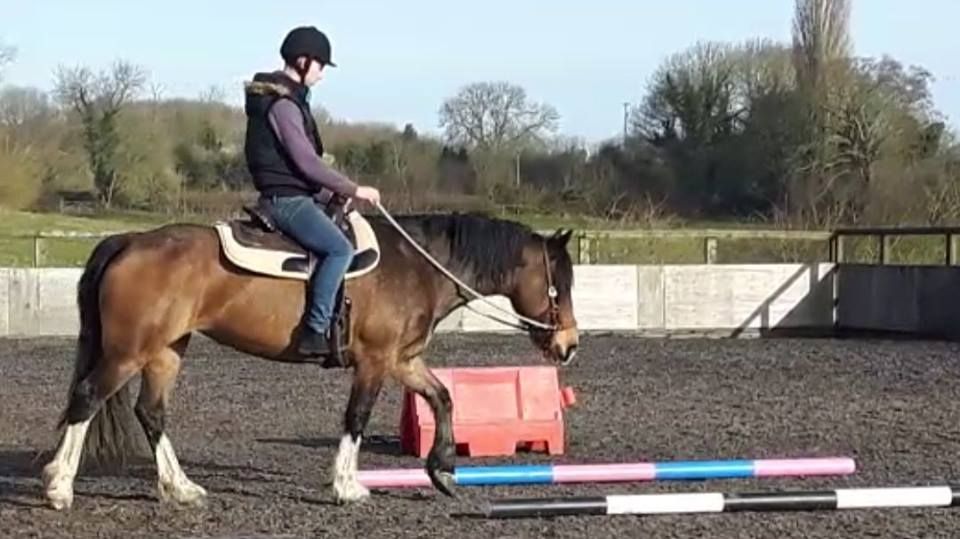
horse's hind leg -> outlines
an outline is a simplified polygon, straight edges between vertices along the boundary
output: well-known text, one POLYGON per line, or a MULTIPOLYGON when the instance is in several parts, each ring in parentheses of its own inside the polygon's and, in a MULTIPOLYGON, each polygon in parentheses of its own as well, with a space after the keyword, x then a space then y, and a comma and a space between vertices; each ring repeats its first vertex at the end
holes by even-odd
POLYGON ((45 493, 50 504, 54 509, 61 510, 71 507, 73 500, 73 482, 78 470, 88 429, 94 417, 101 409, 106 401, 125 385, 139 369, 139 363, 133 358, 112 361, 105 358, 96 365, 91 372, 77 382, 70 394, 64 419, 66 428, 53 460, 44 467, 42 475, 45 493))
POLYGON ((155 456, 157 466, 159 495, 162 500, 187 505, 201 505, 206 498, 207 492, 188 478, 181 467, 169 438, 164 432, 166 411, 166 406, 171 394, 180 369, 181 357, 189 340, 189 334, 172 345, 151 356, 142 370, 142 381, 140 394, 135 409, 136 415, 148 439, 155 456))

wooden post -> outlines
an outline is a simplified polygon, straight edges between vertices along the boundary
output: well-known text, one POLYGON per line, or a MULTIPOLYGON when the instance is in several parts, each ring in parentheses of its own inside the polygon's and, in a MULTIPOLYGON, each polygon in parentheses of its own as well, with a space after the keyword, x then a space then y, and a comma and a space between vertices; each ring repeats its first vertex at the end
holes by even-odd
POLYGON ((706 264, 715 264, 717 256, 717 238, 713 237, 706 237, 704 244, 704 256, 706 264))
POLYGON ((41 256, 40 245, 41 239, 39 234, 35 234, 33 237, 33 267, 40 267, 40 262, 41 256))
POLYGON ((881 265, 888 265, 890 262, 892 247, 891 243, 892 243, 891 237, 885 234, 880 234, 880 251, 879 256, 881 265))
POLYGON ((958 236, 951 233, 946 233, 946 264, 950 266, 957 265, 958 261, 958 255, 960 255, 960 246, 957 245, 958 240, 958 236))
POLYGON ((591 264, 590 248, 591 250, 590 239, 586 232, 584 232, 578 236, 578 264, 591 264))

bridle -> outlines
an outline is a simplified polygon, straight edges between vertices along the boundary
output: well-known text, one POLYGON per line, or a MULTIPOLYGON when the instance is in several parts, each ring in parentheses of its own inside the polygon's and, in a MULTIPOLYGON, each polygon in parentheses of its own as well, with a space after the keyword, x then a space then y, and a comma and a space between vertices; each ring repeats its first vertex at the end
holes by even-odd
POLYGON ((550 264, 547 243, 544 239, 542 245, 543 260, 545 272, 547 288, 548 308, 548 324, 553 332, 561 330, 560 319, 560 312, 557 300, 558 296, 558 292, 554 284, 550 264))

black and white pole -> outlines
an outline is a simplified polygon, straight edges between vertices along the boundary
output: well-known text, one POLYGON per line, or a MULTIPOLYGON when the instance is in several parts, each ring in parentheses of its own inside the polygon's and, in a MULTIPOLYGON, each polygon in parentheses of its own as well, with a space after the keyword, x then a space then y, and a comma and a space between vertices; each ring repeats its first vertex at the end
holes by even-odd
POLYGON ((491 503, 486 516, 490 518, 516 518, 573 515, 658 514, 775 511, 805 511, 897 507, 947 507, 960 505, 960 488, 948 486, 926 486, 920 487, 857 488, 814 491, 795 491, 732 493, 669 493, 614 495, 593 497, 505 499, 491 503))

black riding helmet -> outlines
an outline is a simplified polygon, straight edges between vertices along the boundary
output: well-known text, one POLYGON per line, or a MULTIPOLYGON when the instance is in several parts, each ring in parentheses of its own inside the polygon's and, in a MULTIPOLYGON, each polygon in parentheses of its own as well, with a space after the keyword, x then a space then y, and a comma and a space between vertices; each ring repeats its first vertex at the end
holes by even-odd
MULTIPOLYGON (((324 65, 337 67, 331 58, 331 44, 326 35, 313 26, 305 26, 295 28, 289 32, 283 41, 280 51, 282 57, 288 65, 296 66, 295 62, 298 57, 305 56, 309 59, 317 61, 324 65)), ((302 69, 302 77, 310 67, 309 63, 302 69)))

